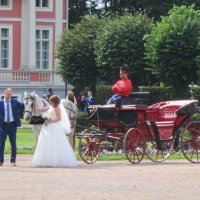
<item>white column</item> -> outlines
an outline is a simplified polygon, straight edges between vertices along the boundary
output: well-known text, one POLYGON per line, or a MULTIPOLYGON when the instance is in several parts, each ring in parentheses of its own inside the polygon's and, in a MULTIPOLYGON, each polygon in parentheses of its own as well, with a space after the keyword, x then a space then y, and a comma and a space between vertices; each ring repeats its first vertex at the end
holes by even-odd
MULTIPOLYGON (((56 23, 55 26, 56 27, 55 32, 55 38, 56 44, 60 39, 60 37, 63 31, 63 0, 56 0, 56 13, 55 18, 56 16, 55 23, 56 23)), ((62 79, 59 75, 55 74, 54 75, 53 79, 54 83, 63 83, 64 86, 64 83, 62 79)), ((59 60, 55 59, 55 66, 53 67, 53 71, 56 71, 56 67, 58 63, 58 61, 59 60)))
POLYGON ((55 32, 56 36, 55 35, 56 42, 59 41, 63 28, 63 0, 56 0, 56 18, 55 20, 56 24, 56 28, 55 32))
POLYGON ((69 0, 66 0, 66 29, 70 28, 69 27, 69 0))
POLYGON ((22 0, 22 20, 21 39, 21 67, 24 69, 28 69, 32 68, 36 66, 35 45, 35 37, 36 21, 35 0, 22 0))

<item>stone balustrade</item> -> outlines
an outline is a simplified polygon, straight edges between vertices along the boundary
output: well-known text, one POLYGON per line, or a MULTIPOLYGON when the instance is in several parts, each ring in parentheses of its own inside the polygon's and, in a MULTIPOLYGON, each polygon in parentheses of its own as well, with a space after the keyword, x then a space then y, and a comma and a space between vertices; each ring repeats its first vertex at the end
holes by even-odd
POLYGON ((49 72, 42 71, 44 72, 36 71, 23 71, 13 70, 11 71, 7 70, 3 70, 1 71, 0 72, 0 83, 13 83, 17 82, 24 83, 29 83, 34 82, 51 84, 56 85, 63 85, 63 83, 61 77, 56 74, 56 72, 47 71, 49 72))

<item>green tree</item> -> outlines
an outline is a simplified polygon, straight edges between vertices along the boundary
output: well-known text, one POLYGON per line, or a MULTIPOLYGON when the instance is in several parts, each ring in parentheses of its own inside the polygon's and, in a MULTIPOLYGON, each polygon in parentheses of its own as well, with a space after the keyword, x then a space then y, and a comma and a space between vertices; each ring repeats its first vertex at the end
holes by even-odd
POLYGON ((161 15, 162 16, 167 15, 168 11, 173 8, 173 5, 181 6, 182 5, 189 6, 194 5, 195 9, 200 9, 200 1, 198 0, 161 0, 163 1, 157 0, 104 0, 69 0, 69 27, 72 28, 74 24, 76 24, 80 22, 82 17, 89 14, 95 14, 99 16, 107 16, 115 14, 119 15, 123 15, 125 13, 130 13, 141 12, 146 14, 151 18, 156 19, 154 20, 159 20, 161 15))
POLYGON ((200 53, 199 47, 198 46, 200 34, 200 14, 191 7, 187 7, 183 6, 179 7, 175 6, 169 13, 169 16, 163 17, 161 21, 157 23, 157 24, 149 35, 147 36, 145 44, 146 52, 146 57, 149 62, 149 69, 154 73, 159 75, 160 81, 167 85, 172 86, 176 89, 177 96, 182 97, 186 95, 186 86, 192 82, 197 82, 197 72, 198 68, 197 61, 197 57, 200 53))
POLYGON ((84 87, 88 87, 93 91, 95 91, 97 79, 97 68, 95 60, 94 49, 93 42, 96 36, 96 32, 98 28, 102 22, 97 16, 88 16, 83 18, 81 22, 74 26, 74 28, 70 30, 66 30, 63 34, 60 40, 57 45, 56 52, 56 56, 59 60, 58 73, 62 76, 65 83, 67 80, 77 87, 77 90, 80 91, 84 89, 84 87))
POLYGON ((102 0, 101 2, 103 5, 102 10, 102 14, 113 13, 117 14, 121 14, 125 12, 132 13, 136 12, 137 11, 145 13, 150 17, 151 17, 157 20, 161 17, 159 16, 165 15, 167 14, 169 10, 173 8, 173 5, 182 6, 180 5, 190 6, 193 4, 195 4, 196 9, 200 9, 200 4, 199 0, 161 0, 163 1, 157 0, 109 0, 102 0))
POLYGON ((69 28, 70 28, 75 24, 81 21, 81 17, 82 17, 88 14, 89 13, 87 5, 87 0, 69 0, 69 28))
POLYGON ((102 80, 110 84, 111 84, 119 78, 119 74, 118 70, 120 66, 127 64, 130 72, 129 76, 133 81, 136 89, 137 84, 142 84, 146 83, 146 77, 144 69, 145 68, 144 53, 144 49, 143 38, 145 34, 149 33, 152 29, 153 23, 147 16, 139 14, 131 15, 128 14, 123 16, 114 18, 107 21, 107 22, 97 34, 95 42, 95 51, 97 58, 96 60, 99 67, 99 74, 102 80))

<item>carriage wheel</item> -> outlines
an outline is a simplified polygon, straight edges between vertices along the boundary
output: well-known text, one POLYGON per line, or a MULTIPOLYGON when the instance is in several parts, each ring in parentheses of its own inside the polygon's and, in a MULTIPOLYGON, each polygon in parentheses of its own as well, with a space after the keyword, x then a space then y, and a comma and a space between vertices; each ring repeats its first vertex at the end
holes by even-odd
POLYGON ((181 134, 181 139, 180 143, 181 147, 181 150, 183 154, 187 160, 193 163, 199 163, 200 161, 200 121, 190 121, 182 131, 181 134))
POLYGON ((79 144, 78 149, 80 157, 85 163, 90 164, 91 164, 97 161, 100 155, 101 149, 101 141, 99 137, 98 136, 90 135, 90 131, 86 130, 85 130, 79 140, 79 144))
POLYGON ((162 150, 159 150, 157 147, 156 141, 152 139, 151 141, 147 141, 146 144, 146 154, 148 158, 149 159, 154 162, 161 162, 165 160, 169 157, 174 144, 173 140, 168 141, 170 140, 163 141, 162 139, 161 144, 162 150))
POLYGON ((132 164, 136 164, 140 162, 143 158, 144 157, 146 148, 145 139, 143 135, 139 129, 135 128, 130 128, 125 135, 124 142, 124 149, 125 155, 128 161, 129 160, 132 164))

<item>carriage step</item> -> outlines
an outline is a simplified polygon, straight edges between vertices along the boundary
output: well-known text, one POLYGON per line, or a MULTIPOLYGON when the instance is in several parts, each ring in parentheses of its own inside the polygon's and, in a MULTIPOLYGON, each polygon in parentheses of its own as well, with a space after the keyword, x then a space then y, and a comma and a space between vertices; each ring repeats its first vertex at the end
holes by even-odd
POLYGON ((162 150, 160 136, 158 128, 155 122, 156 121, 152 121, 150 122, 154 133, 155 139, 155 141, 157 145, 158 150, 162 150))
POLYGON ((75 136, 78 138, 88 138, 89 137, 100 136, 104 137, 105 135, 106 134, 94 133, 95 134, 90 133, 92 134, 79 134, 75 136))

